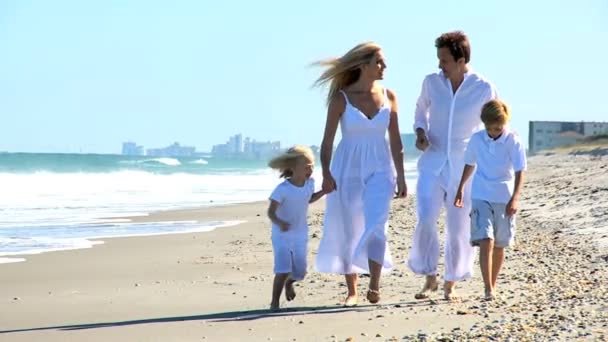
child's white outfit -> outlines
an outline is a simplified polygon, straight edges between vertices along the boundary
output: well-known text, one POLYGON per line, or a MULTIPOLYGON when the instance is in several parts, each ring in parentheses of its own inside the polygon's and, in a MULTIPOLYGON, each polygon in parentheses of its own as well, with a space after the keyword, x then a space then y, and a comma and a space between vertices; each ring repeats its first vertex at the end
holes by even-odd
POLYGON ((476 167, 472 185, 472 192, 471 197, 473 202, 471 214, 471 243, 476 246, 480 240, 489 238, 495 240, 495 247, 505 247, 513 243, 515 232, 515 216, 509 217, 505 213, 506 207, 512 196, 514 185, 514 173, 525 170, 527 166, 525 150, 517 135, 505 128, 500 137, 495 140, 489 136, 486 130, 479 131, 472 136, 465 152, 465 163, 476 167))
POLYGON ((291 227, 286 231, 282 231, 279 226, 273 223, 271 236, 274 255, 274 274, 289 273, 292 280, 300 280, 304 279, 307 269, 307 252, 308 232, 307 215, 309 202, 314 192, 314 179, 308 178, 302 187, 294 186, 288 179, 279 184, 270 195, 270 199, 279 203, 276 213, 277 217, 289 223, 291 227))

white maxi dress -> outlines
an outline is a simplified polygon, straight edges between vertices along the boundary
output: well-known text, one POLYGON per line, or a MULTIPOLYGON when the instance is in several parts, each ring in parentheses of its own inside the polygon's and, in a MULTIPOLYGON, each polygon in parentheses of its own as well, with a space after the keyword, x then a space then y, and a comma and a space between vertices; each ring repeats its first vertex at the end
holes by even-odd
POLYGON ((390 102, 384 89, 384 104, 374 116, 370 119, 362 112, 351 104, 346 94, 342 92, 346 100, 345 110, 340 119, 342 138, 332 158, 330 169, 337 185, 337 190, 327 195, 323 231, 316 261, 316 268, 318 272, 340 274, 369 273, 368 258, 382 265, 382 272, 388 271, 393 267, 386 234, 391 200, 394 196, 395 184, 395 170, 386 136, 390 120, 390 102))

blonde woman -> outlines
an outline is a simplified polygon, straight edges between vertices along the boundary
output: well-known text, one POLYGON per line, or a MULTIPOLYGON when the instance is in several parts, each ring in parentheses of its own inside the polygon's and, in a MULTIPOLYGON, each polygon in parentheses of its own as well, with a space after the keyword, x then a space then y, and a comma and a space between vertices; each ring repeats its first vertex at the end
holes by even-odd
POLYGON ((271 236, 274 255, 274 269, 275 277, 273 283, 272 297, 270 309, 274 311, 278 310, 280 297, 284 287, 287 301, 293 300, 296 296, 293 284, 297 281, 303 280, 306 274, 307 266, 307 251, 308 233, 307 216, 308 204, 316 201, 324 195, 323 190, 314 193, 314 181, 311 177, 315 159, 312 151, 308 146, 296 145, 288 150, 283 154, 271 160, 268 165, 272 168, 281 171, 281 176, 286 179, 276 187, 270 196, 270 204, 268 210, 268 216, 272 223, 272 231, 271 236))
POLYGON ((397 185, 397 197, 406 197, 407 191, 403 166, 403 151, 397 116, 397 98, 394 92, 380 85, 378 81, 383 79, 386 64, 381 46, 368 42, 357 45, 341 57, 318 62, 319 66, 327 68, 314 85, 329 84, 327 120, 321 150, 321 158, 323 177, 323 190, 328 193, 322 238, 316 261, 316 267, 319 272, 345 275, 348 291, 344 304, 349 307, 358 303, 357 285, 358 273, 371 274, 367 298, 370 303, 377 303, 380 299, 379 285, 381 272, 391 270, 392 264, 386 234, 391 201, 397 185), (339 125, 342 137, 332 158, 334 139, 339 125), (388 130, 390 145, 385 138, 388 130))

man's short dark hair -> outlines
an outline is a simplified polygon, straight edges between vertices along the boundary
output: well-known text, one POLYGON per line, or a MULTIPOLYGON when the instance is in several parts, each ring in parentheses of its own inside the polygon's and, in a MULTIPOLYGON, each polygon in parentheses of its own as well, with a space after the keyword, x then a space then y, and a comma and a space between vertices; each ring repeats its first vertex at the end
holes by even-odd
POLYGON ((469 63, 470 59, 470 43, 468 38, 464 32, 460 31, 453 31, 445 33, 438 37, 435 41, 435 47, 439 49, 440 48, 448 48, 455 61, 461 58, 465 58, 465 63, 469 63))

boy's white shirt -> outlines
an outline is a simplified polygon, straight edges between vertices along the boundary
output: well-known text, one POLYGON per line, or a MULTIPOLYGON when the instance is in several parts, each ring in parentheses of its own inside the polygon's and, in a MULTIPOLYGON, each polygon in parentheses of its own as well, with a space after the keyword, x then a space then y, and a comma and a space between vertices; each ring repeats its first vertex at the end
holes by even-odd
POLYGON ((471 138, 465 151, 464 162, 468 165, 477 166, 473 178, 471 198, 496 203, 508 203, 513 193, 514 183, 514 173, 518 171, 524 171, 527 167, 525 149, 518 136, 506 127, 499 138, 495 140, 489 136, 485 129, 474 134, 471 138))

